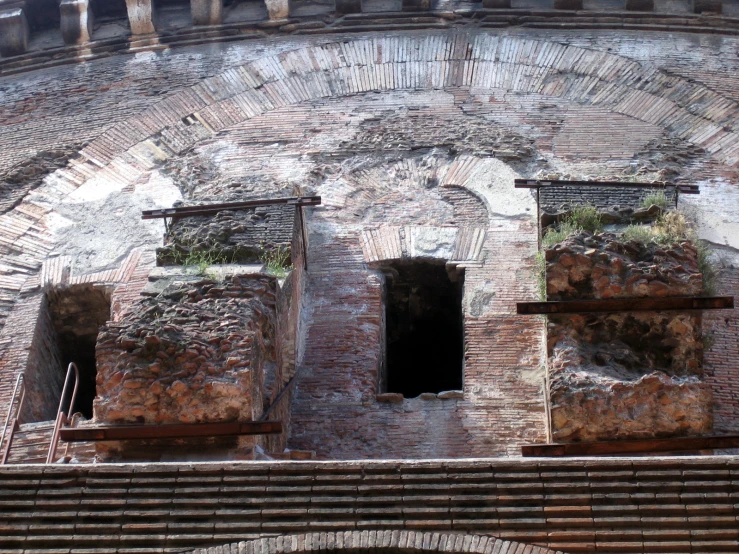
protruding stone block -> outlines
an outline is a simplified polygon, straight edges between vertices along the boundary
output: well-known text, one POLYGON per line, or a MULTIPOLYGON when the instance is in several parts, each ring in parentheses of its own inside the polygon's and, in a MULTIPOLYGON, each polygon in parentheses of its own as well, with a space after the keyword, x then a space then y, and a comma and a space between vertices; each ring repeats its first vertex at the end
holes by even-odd
POLYGON ((283 20, 289 17, 289 0, 265 0, 265 2, 270 20, 283 20))
POLYGON ((79 44, 88 42, 92 39, 93 19, 93 13, 91 9, 89 0, 62 0, 60 4, 61 29, 62 35, 66 44, 79 44))
POLYGON ((23 8, 11 8, 0 11, 0 55, 7 57, 23 54, 27 51, 29 31, 28 23, 23 8))
POLYGON ((156 22, 153 0, 126 0, 126 4, 131 31, 132 35, 144 35, 156 32, 155 24, 156 22))
POLYGON ((222 23, 223 19, 223 0, 191 0, 191 13, 193 25, 218 25, 222 23))
POLYGON ((554 0, 553 5, 554 9, 571 10, 583 10, 583 0, 554 0))
POLYGON ((654 0, 626 0, 625 9, 632 11, 654 11, 654 0))
POLYGON ((487 9, 500 9, 511 8, 511 0, 483 0, 483 7, 487 9))
POLYGON ((718 14, 722 13, 722 0, 693 0, 693 9, 694 13, 707 13, 709 12, 718 14))
POLYGON ((336 13, 340 15, 346 14, 357 13, 362 13, 362 0, 336 0, 336 13))
POLYGON ((428 11, 430 8, 430 0, 402 0, 402 11, 428 11))

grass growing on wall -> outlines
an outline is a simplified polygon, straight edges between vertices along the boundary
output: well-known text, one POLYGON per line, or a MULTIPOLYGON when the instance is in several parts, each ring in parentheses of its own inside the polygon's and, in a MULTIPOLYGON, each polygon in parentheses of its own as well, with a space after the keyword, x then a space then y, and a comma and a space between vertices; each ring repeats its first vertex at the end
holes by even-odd
POLYGON ((657 206, 662 210, 666 210, 668 202, 664 191, 660 191, 658 192, 649 194, 642 200, 641 205, 642 208, 649 208, 653 205, 657 206))
POLYGON ((568 221, 579 229, 594 233, 598 231, 602 228, 602 221, 601 216, 596 207, 591 205, 581 205, 573 208, 571 215, 566 219, 568 221))
POLYGON ((264 262, 269 273, 281 279, 287 276, 293 265, 290 262, 290 249, 284 246, 279 245, 271 249, 265 250, 264 262))
POLYGON ((541 251, 537 251, 535 259, 535 265, 536 279, 538 298, 541 301, 546 301, 547 297, 546 290, 546 261, 545 254, 541 251))
POLYGON ((714 267, 710 260, 711 251, 707 243, 699 239, 694 227, 684 214, 677 210, 665 213, 659 217, 653 226, 641 225, 631 225, 624 231, 623 236, 625 240, 631 240, 645 245, 651 242, 665 246, 688 241, 697 249, 699 269, 703 275, 703 288, 706 295, 715 295, 717 287, 717 275, 714 267))
POLYGON ((569 236, 584 230, 594 233, 600 230, 602 226, 601 216, 596 207, 591 205, 581 205, 573 208, 570 214, 557 224, 555 228, 550 228, 542 239, 542 247, 548 248, 564 240, 569 236))
POLYGON ((175 265, 179 265, 198 268, 198 274, 205 275, 208 267, 214 265, 233 263, 232 257, 223 251, 216 249, 210 250, 194 250, 185 253, 178 250, 173 250, 173 260, 175 265))

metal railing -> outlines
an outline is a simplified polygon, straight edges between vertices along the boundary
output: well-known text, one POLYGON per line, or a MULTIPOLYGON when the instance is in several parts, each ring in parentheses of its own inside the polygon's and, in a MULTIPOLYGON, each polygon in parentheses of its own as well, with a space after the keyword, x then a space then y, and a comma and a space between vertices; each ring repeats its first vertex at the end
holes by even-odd
POLYGON ((46 461, 47 464, 52 463, 55 457, 59 439, 59 433, 62 425, 69 423, 68 414, 73 413, 73 409, 79 385, 79 371, 75 363, 73 362, 69 364, 65 378, 64 385, 60 399, 57 415, 50 443, 49 450, 46 461), (64 411, 64 405, 69 385, 70 377, 74 369, 74 385, 71 398, 67 412, 64 411))
POLYGON ((15 432, 18 428, 22 408, 26 392, 25 383, 23 374, 18 375, 7 413, 0 441, 0 448, 5 443, 5 447, 2 451, 2 456, 0 459, 0 465, 4 465, 7 461, 15 432), (21 394, 15 417, 11 418, 13 422, 10 428, 10 432, 7 438, 7 442, 5 442, 6 435, 13 410, 19 390, 21 394))

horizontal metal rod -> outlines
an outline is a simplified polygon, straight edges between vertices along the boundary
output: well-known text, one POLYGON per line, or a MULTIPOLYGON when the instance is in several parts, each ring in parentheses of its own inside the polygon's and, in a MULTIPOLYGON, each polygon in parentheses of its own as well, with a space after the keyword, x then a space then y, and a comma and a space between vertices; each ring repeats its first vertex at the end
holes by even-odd
POLYGON ((60 433, 61 440, 66 442, 83 441, 134 440, 228 436, 247 435, 280 434, 283 430, 281 421, 251 421, 247 422, 211 423, 189 424, 157 425, 132 425, 83 427, 73 428, 61 428, 60 433))
POLYGON ((698 185, 678 185, 666 183, 620 182, 622 181, 577 181, 545 180, 515 179, 515 188, 530 188, 534 189, 552 187, 607 187, 630 188, 665 189, 669 189, 673 188, 684 194, 700 194, 698 185))
POLYGON ((284 198, 262 199, 239 202, 200 205, 196 206, 181 206, 181 207, 142 211, 142 219, 151 219, 177 217, 183 217, 199 215, 212 215, 221 211, 232 210, 241 210, 259 206, 276 205, 293 205, 298 206, 317 205, 321 204, 321 196, 311 196, 309 197, 292 197, 284 198))
POLYGON ((735 448, 739 448, 739 435, 713 435, 715 436, 692 437, 682 437, 662 439, 647 439, 576 443, 529 444, 521 446, 522 457, 555 457, 578 456, 600 456, 618 454, 657 453, 658 452, 677 452, 735 448))
POLYGON ((582 300, 539 302, 523 302, 517 303, 517 313, 523 315, 612 312, 641 311, 733 309, 734 307, 734 297, 727 296, 725 297, 674 297, 652 298, 634 298, 582 300))

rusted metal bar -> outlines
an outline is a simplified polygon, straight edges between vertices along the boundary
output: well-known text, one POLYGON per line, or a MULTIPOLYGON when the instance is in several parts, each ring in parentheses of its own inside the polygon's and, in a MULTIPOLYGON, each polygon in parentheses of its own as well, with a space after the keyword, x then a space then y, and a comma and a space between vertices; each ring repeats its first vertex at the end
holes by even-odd
POLYGON ((523 302, 517 303, 517 313, 523 315, 613 312, 640 311, 684 310, 734 309, 734 297, 726 296, 724 297, 677 297, 655 298, 633 298, 536 302, 523 302))
POLYGON ((293 388, 297 380, 298 374, 300 370, 299 366, 295 373, 285 386, 278 394, 275 399, 272 403, 262 415, 259 419, 259 421, 265 421, 284 396, 293 388))
POLYGON ((299 206, 298 209, 300 230, 301 234, 302 251, 303 259, 303 264, 304 270, 308 271, 308 249, 306 228, 305 217, 302 206, 299 206))
POLYGON ((646 453, 695 451, 717 449, 739 448, 739 435, 716 435, 714 436, 669 438, 663 439, 647 439, 577 443, 558 443, 522 445, 521 450, 523 457, 556 457, 579 456, 599 456, 619 454, 637 454, 646 453))
POLYGON ((0 437, 0 446, 5 445, 2 456, 0 459, 0 465, 5 464, 10 450, 10 446, 12 442, 13 436, 17 427, 17 423, 20 417, 20 413, 25 395, 25 387, 24 376, 21 372, 17 378, 8 408, 2 434, 0 437), (10 433, 8 437, 7 443, 5 443, 6 435, 11 418, 13 410, 19 390, 21 390, 22 395, 18 407, 15 417, 12 418, 13 422, 10 433))
POLYGON ((61 395, 56 419, 50 442, 49 450, 46 461, 47 464, 52 463, 56 454, 59 438, 60 431, 63 425, 67 423, 67 415, 72 412, 76 398, 79 385, 79 371, 75 363, 73 362, 68 365, 68 369, 65 378, 63 389, 61 395), (70 375, 74 375, 74 385, 72 394, 67 412, 65 412, 63 408, 68 388, 70 375))
POLYGON ((191 216, 213 215, 221 211, 232 210, 241 210, 259 206, 274 205, 294 205, 298 207, 312 205, 321 205, 321 196, 310 196, 308 197, 294 197, 265 199, 261 199, 239 202, 199 205, 201 206, 183 206, 175 208, 171 208, 142 211, 142 219, 177 218, 191 216))
POLYGON ((226 436, 280 434, 283 430, 281 421, 250 421, 248 422, 212 423, 190 424, 156 425, 130 425, 83 427, 60 429, 60 436, 62 441, 93 441, 163 439, 226 436))
POLYGON ((10 432, 2 454, 2 458, 0 461, 0 465, 5 465, 9 457, 12 445, 13 439, 15 435, 19 428, 19 422, 17 418, 14 418, 10 427, 10 432))
POLYGON ((577 187, 607 187, 630 188, 665 189, 669 189, 673 188, 684 194, 700 194, 698 185, 688 185, 684 184, 678 185, 667 183, 624 182, 618 181, 575 181, 553 180, 515 179, 514 184, 515 188, 526 188, 537 189, 549 187, 560 187, 564 186, 577 187))

